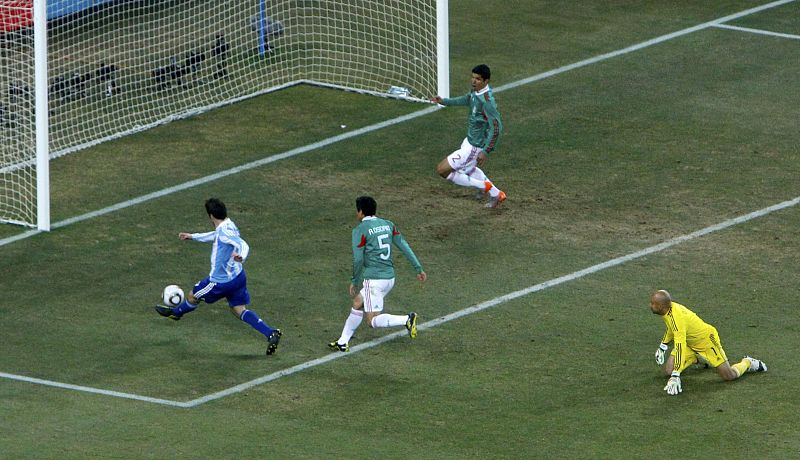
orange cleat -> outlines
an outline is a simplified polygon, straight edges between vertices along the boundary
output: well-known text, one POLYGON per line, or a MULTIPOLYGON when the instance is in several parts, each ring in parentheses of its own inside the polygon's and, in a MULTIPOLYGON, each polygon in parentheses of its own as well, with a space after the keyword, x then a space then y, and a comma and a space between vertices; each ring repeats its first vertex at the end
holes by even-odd
POLYGON ((501 191, 497 197, 490 197, 489 200, 485 206, 487 208, 496 208, 501 202, 505 201, 507 197, 505 192, 501 191))

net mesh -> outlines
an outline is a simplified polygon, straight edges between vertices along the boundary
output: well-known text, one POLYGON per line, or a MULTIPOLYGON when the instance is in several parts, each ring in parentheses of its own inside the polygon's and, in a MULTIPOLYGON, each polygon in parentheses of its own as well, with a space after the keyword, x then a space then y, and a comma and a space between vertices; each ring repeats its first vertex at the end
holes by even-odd
MULTIPOLYGON (((330 0, 179 0, 48 0, 48 57, 49 145, 52 158, 179 118, 299 83, 310 83, 384 96, 423 100, 436 93, 436 0, 330 0)), ((0 160, 0 220, 34 222, 35 194, 33 100, 33 36, 30 21, 31 0, 1 1, 0 87, 7 89, 0 106, 3 144, 0 160)))
POLYGON ((29 34, 12 32, 30 21, 30 9, 26 2, 7 1, 0 3, 0 64, 0 155, 0 217, 3 221, 31 225, 36 219, 36 170, 34 160, 35 150, 34 101, 32 90, 34 68, 33 49, 33 42, 29 34))

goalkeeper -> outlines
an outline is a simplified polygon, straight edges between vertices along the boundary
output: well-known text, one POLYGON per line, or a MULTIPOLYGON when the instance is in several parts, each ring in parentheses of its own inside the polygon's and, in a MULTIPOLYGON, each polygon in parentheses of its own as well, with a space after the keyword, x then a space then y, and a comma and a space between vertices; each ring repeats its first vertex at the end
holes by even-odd
POLYGON ((760 360, 746 356, 738 363, 730 365, 723 349, 716 329, 711 325, 706 323, 687 307, 673 301, 669 293, 664 290, 658 290, 650 296, 650 308, 653 313, 661 316, 666 325, 666 331, 655 354, 656 363, 663 366, 664 373, 670 377, 664 389, 669 395, 677 395, 682 391, 680 373, 689 366, 699 362, 700 358, 716 369, 721 378, 727 381, 736 379, 746 372, 767 372, 767 366, 760 360), (670 342, 673 342, 673 349, 668 358, 664 358, 670 342))

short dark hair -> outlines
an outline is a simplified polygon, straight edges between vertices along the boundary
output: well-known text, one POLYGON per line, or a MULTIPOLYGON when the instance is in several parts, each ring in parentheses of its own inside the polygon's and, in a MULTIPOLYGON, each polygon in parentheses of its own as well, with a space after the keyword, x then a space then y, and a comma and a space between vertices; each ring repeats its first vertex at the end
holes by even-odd
POLYGON ((356 199, 356 210, 362 212, 366 216, 374 216, 376 212, 377 208, 377 203, 375 199, 369 196, 361 196, 356 199))
POLYGON ((212 216, 217 219, 221 220, 227 218, 227 210, 225 205, 222 201, 217 198, 210 198, 205 201, 205 208, 208 214, 212 216))
POLYGON ((484 80, 489 80, 491 77, 491 71, 487 64, 479 64, 472 69, 472 73, 480 75, 484 80))

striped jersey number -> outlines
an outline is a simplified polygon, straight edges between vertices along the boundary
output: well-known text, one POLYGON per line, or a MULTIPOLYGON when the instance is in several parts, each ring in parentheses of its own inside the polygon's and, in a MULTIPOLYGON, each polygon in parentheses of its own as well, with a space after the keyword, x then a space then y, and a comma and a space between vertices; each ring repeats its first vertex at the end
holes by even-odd
POLYGON ((381 259, 386 260, 390 259, 391 253, 391 245, 385 241, 391 236, 387 234, 382 234, 377 237, 378 241, 378 245, 381 250, 385 250, 386 252, 379 255, 381 259))

